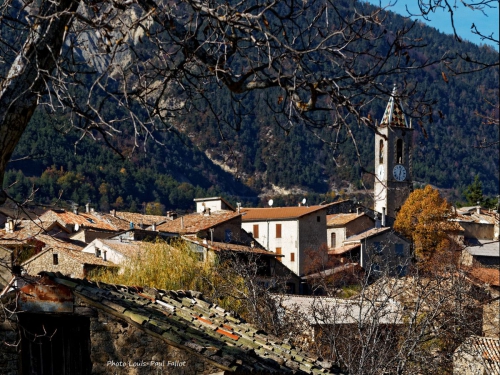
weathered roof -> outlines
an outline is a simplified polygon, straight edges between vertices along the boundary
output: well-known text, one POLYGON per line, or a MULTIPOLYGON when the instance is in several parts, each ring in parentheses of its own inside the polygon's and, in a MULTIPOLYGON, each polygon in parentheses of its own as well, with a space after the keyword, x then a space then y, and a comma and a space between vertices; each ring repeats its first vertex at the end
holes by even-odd
POLYGON ((86 304, 130 323, 146 333, 164 341, 168 344, 209 361, 223 370, 240 374, 260 373, 265 374, 328 374, 333 372, 323 367, 319 359, 255 328, 239 317, 204 299, 200 293, 191 291, 170 291, 113 285, 72 278, 52 273, 43 272, 41 281, 46 280, 69 288, 71 292, 82 299, 86 304))
POLYGON ((104 245, 111 249, 116 251, 130 258, 136 257, 140 250, 140 241, 125 241, 105 239, 94 240, 100 242, 104 245))
POLYGON ((264 208, 242 208, 241 211, 243 214, 242 221, 245 222, 253 221, 272 220, 279 220, 296 219, 315 212, 324 209, 328 208, 329 205, 316 205, 307 207, 306 206, 288 207, 264 208))
POLYGON ((500 257, 500 242, 498 241, 478 240, 475 245, 466 247, 466 251, 468 251, 471 255, 475 256, 496 257, 500 257))
POLYGON ((385 110, 380 126, 403 127, 410 128, 406 120, 402 107, 400 99, 396 97, 396 86, 395 86, 392 93, 385 110))
POLYGON ((386 300, 382 302, 356 298, 347 300, 338 298, 311 296, 288 295, 283 298, 282 305, 286 308, 300 312, 306 317, 310 324, 315 325, 352 324, 358 323, 365 324, 375 323, 382 324, 403 324, 402 309, 400 304, 392 300, 386 300))
POLYGON ((97 215, 92 213, 80 213, 76 214, 70 211, 61 211, 49 210, 42 215, 38 218, 42 221, 57 221, 63 225, 76 225, 94 228, 99 228, 107 230, 116 230, 117 228, 112 225, 108 222, 97 215))
POLYGON ((349 244, 338 247, 328 250, 328 255, 339 255, 343 254, 352 250, 360 247, 361 246, 359 243, 355 243, 353 244, 349 244))
POLYGON ((80 250, 86 245, 78 241, 70 240, 59 239, 50 235, 39 233, 32 236, 26 235, 25 232, 22 236, 18 231, 13 233, 9 233, 5 235, 0 238, 0 245, 9 246, 14 246, 24 244, 33 239, 35 239, 44 243, 44 247, 62 248, 66 248, 76 250, 80 250))
MULTIPOLYGON (((170 220, 168 216, 153 215, 149 215, 137 213, 125 212, 117 211, 115 216, 130 223, 131 222, 135 224, 135 225, 144 224, 144 226, 149 226, 155 224, 161 223, 165 221, 170 220)), ((108 216, 113 216, 112 214, 108 216)))
POLYGON ((337 214, 327 215, 327 226, 329 227, 338 226, 342 226, 360 217, 366 215, 363 213, 359 214, 355 213, 341 213, 337 214))
POLYGON ((217 211, 210 214, 205 214, 195 213, 183 216, 174 220, 166 222, 156 227, 158 231, 174 233, 193 234, 203 230, 207 230, 223 223, 241 216, 239 213, 231 211, 217 211))
POLYGON ((361 240, 381 234, 391 230, 391 228, 389 227, 384 227, 380 228, 372 228, 365 231, 361 233, 348 237, 344 242, 345 243, 357 241, 361 241, 361 240))
POLYGON ((322 278, 341 273, 345 274, 349 272, 353 273, 357 273, 362 270, 358 263, 346 263, 346 264, 329 269, 325 270, 315 273, 307 275, 302 277, 303 280, 306 280, 318 278, 322 278))
POLYGON ((470 223, 489 224, 495 224, 495 222, 498 222, 498 214, 493 212, 481 211, 481 213, 477 213, 477 210, 463 210, 461 211, 457 211, 457 215, 452 219, 453 221, 470 223))
POLYGON ((483 374, 500 374, 500 339, 498 338, 474 336, 470 336, 455 352, 455 355, 461 353, 472 355, 473 357, 481 359, 486 371, 483 374))
POLYGON ((469 271, 469 275, 476 279, 480 280, 483 283, 488 284, 492 286, 500 286, 500 271, 499 269, 479 267, 474 267, 469 271))
POLYGON ((183 236, 183 239, 197 244, 206 248, 210 250, 217 251, 229 251, 245 253, 251 253, 255 254, 271 256, 276 257, 281 257, 285 255, 279 255, 273 252, 267 250, 263 248, 256 247, 252 247, 247 245, 230 243, 219 242, 213 241, 208 241, 200 239, 194 236, 183 236))

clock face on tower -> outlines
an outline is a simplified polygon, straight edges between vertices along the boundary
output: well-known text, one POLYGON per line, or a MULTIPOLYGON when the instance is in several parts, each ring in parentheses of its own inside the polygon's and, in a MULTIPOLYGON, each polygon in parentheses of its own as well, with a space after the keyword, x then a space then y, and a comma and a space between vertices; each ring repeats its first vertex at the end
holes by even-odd
POLYGON ((406 178, 406 170, 404 166, 400 164, 399 164, 395 166, 393 170, 393 177, 398 181, 404 181, 406 178))
POLYGON ((379 180, 382 180, 384 177, 384 166, 382 165, 381 164, 378 168, 377 176, 379 180))

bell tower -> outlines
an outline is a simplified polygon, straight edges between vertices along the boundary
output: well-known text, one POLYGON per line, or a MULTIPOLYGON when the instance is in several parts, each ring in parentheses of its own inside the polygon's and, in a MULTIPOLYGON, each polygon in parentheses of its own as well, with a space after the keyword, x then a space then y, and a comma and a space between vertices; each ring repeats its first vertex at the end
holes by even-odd
POLYGON ((391 218, 395 218, 400 208, 406 200, 412 190, 413 185, 412 178, 412 164, 411 160, 413 127, 406 120, 403 110, 401 101, 397 94, 396 85, 393 90, 381 122, 376 127, 379 134, 375 133, 375 172, 376 176, 374 186, 374 210, 391 218))

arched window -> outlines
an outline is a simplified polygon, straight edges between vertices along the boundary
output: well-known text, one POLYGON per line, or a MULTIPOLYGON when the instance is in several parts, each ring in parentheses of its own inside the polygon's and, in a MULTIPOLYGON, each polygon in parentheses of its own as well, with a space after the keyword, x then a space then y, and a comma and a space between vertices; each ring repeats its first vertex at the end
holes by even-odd
POLYGON ((403 141, 402 139, 398 139, 396 143, 396 162, 400 164, 403 162, 403 141))
POLYGON ((384 147, 384 141, 381 139, 379 143, 379 163, 382 164, 383 164, 384 147))

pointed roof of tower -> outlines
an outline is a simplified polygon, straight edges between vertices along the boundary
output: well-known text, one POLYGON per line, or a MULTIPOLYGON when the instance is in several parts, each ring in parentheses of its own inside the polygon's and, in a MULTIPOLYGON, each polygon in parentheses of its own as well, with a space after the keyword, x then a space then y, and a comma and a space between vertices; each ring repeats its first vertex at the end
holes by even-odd
POLYGON ((396 96, 397 90, 395 84, 394 88, 388 103, 380 125, 383 127, 387 126, 396 127, 403 127, 410 128, 406 120, 402 107, 401 100, 396 96))

